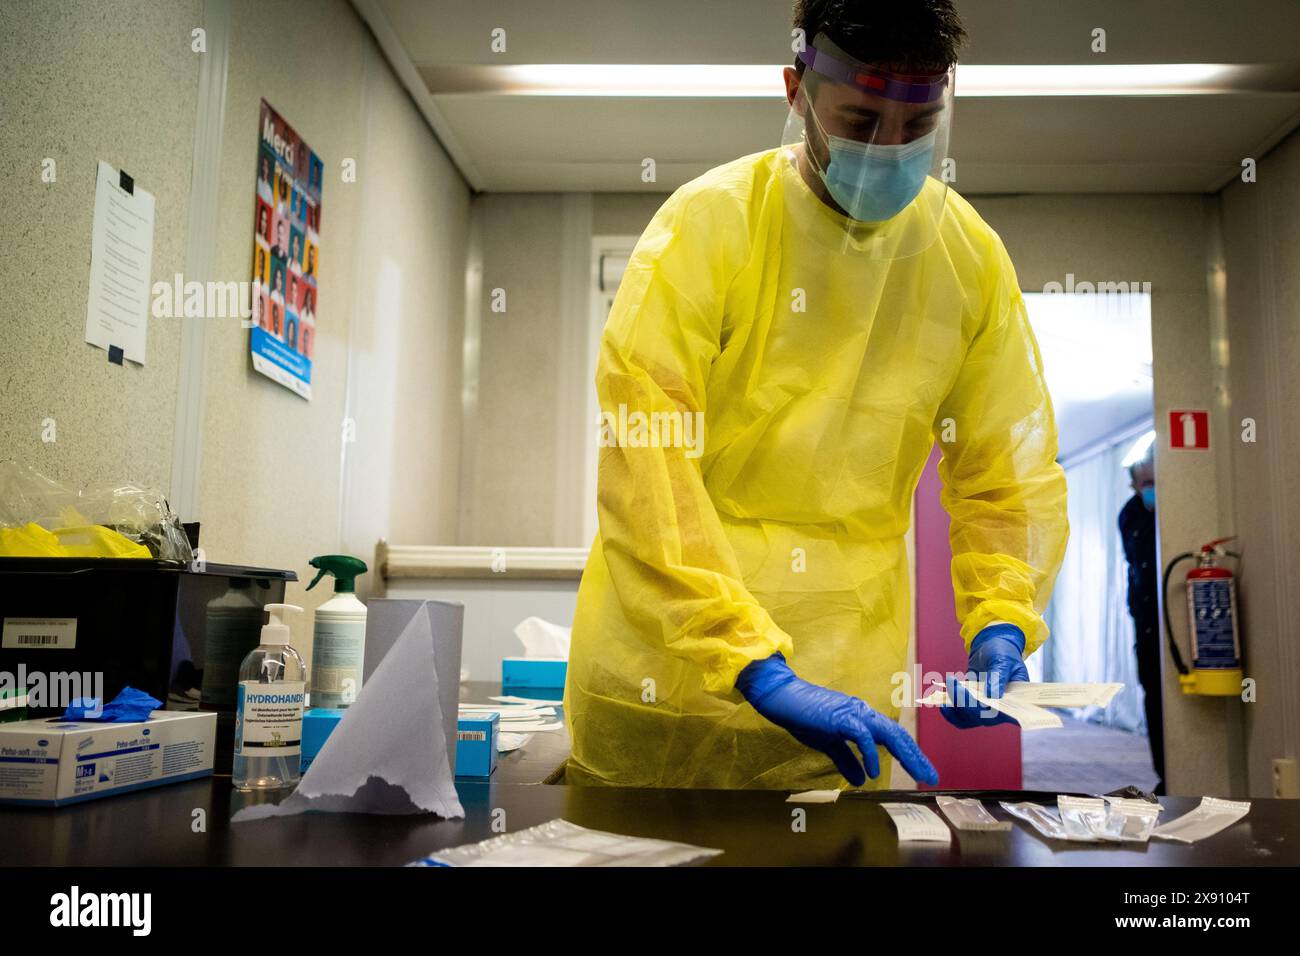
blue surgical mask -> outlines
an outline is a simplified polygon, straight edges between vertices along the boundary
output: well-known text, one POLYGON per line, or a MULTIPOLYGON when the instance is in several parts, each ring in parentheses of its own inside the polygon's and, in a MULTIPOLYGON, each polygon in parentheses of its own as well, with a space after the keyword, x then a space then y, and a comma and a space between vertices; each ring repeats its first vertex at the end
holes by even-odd
POLYGON ((1146 486, 1140 489, 1141 498, 1148 509, 1154 509, 1156 501, 1155 489, 1154 486, 1146 486))
POLYGON ((827 134, 830 160, 823 178, 831 196, 854 220, 875 222, 891 219, 908 206, 921 191, 932 164, 937 131, 904 144, 891 146, 872 145, 827 134))

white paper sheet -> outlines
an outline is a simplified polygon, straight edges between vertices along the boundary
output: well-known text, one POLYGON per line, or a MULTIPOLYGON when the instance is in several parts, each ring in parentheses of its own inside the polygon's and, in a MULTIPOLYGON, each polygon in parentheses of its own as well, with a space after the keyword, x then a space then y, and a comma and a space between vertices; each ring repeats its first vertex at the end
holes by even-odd
MULTIPOLYGON (((1121 683, 1017 682, 1008 685, 1003 699, 1019 705, 1028 705, 1043 708, 1074 708, 1092 706, 1105 707, 1125 685, 1121 683)), ((945 689, 938 686, 917 703, 936 705, 949 703, 945 689)))
MULTIPOLYGON (((1022 730, 1026 731, 1061 728, 1063 724, 1059 716, 1033 704, 1019 702, 1008 692, 1006 696, 995 700, 988 697, 976 681, 965 680, 957 682, 977 701, 1016 720, 1020 725, 1022 730)), ((936 687, 928 694, 916 702, 921 705, 928 706, 951 705, 946 688, 936 687)))
POLYGON ((532 737, 532 733, 523 733, 499 732, 497 736, 497 749, 498 753, 505 753, 520 749, 525 746, 532 737))
POLYGON ((490 700, 508 704, 522 704, 542 706, 554 706, 561 702, 554 699, 534 699, 508 695, 502 696, 493 696, 489 697, 490 700))
POLYGON ((125 359, 144 365, 151 289, 151 267, 155 204, 154 197, 136 184, 131 194, 122 189, 120 173, 106 162, 99 160, 92 230, 92 244, 85 338, 86 342, 104 349, 114 345, 122 349, 125 359))
POLYGON ((556 707, 538 707, 518 705, 472 705, 460 704, 458 709, 461 715, 477 715, 491 713, 497 713, 502 720, 517 719, 531 719, 556 715, 556 707))
POLYGON ((465 815, 454 786, 439 700, 439 686, 434 660, 434 641, 428 614, 416 614, 366 683, 365 690, 347 711, 292 794, 278 804, 261 804, 242 809, 232 817, 232 822, 295 814, 309 810, 387 814, 433 813, 445 818, 461 818, 465 815))
POLYGON ((545 732, 561 730, 564 727, 563 722, 557 721, 552 722, 540 721, 514 721, 506 725, 511 732, 521 732, 525 731, 532 732, 545 732))
POLYGON ((1074 683, 1052 682, 1013 682, 1006 687, 1005 698, 1016 703, 1052 708, 1105 707, 1123 687, 1124 683, 1074 683))

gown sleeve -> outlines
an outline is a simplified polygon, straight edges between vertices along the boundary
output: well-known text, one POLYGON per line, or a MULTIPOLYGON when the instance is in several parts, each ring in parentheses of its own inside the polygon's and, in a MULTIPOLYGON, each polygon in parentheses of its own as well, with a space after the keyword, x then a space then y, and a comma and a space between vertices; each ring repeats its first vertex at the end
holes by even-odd
POLYGON ((943 454, 938 469, 942 483, 941 502, 950 517, 951 569, 957 615, 967 650, 976 635, 989 624, 1004 622, 1018 626, 1026 634, 1026 657, 1045 642, 1049 631, 1042 617, 1064 556, 1068 537, 1066 478, 1057 460, 1058 436, 1052 404, 1045 384, 1041 358, 1009 256, 999 238, 992 234, 982 315, 954 384, 941 406, 933 428, 943 454))
POLYGON ((658 213, 638 243, 618 291, 601 341, 595 383, 602 415, 597 498, 601 546, 613 585, 626 615, 643 634, 670 653, 699 666, 708 693, 730 694, 740 671, 752 661, 793 650, 792 641, 745 587, 737 560, 704 482, 700 457, 707 449, 706 388, 711 365, 720 353, 725 300, 748 234, 742 208, 706 196, 672 197, 658 213))

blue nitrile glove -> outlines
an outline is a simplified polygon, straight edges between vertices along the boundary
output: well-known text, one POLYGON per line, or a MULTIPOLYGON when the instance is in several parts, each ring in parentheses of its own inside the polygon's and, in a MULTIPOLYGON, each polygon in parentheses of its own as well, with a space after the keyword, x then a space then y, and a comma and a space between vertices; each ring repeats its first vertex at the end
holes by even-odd
MULTIPOLYGON (((1029 681, 1029 675, 1023 660, 1025 637, 1020 628, 1010 624, 1000 623, 984 628, 975 638, 971 646, 966 679, 980 680, 989 698, 998 700, 1003 696, 1007 684, 1013 681, 1029 681)), ((1013 719, 982 704, 958 684, 954 674, 947 677, 947 693, 954 705, 941 708, 942 715, 952 724, 962 729, 993 726, 1005 723, 1016 723, 1013 719)))
POLYGON ((100 707, 100 698, 77 698, 65 710, 63 719, 70 721, 112 722, 134 722, 147 720, 151 712, 162 707, 161 701, 142 691, 127 686, 111 701, 100 707))
POLYGON ((932 785, 938 782, 938 773, 908 733, 895 722, 871 708, 861 699, 799 679, 779 652, 766 659, 752 662, 740 673, 735 686, 759 714, 787 731, 801 743, 826 754, 845 778, 856 787, 865 784, 867 774, 874 780, 880 773, 876 744, 883 744, 917 782, 932 785), (850 741, 858 745, 867 773, 848 745, 850 741))

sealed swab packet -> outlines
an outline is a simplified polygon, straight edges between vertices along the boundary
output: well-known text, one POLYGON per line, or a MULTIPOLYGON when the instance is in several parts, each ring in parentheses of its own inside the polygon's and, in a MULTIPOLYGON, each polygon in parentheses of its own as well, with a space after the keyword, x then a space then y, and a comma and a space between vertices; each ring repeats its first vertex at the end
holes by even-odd
POLYGON ((917 803, 893 802, 883 802, 879 804, 885 809, 897 829, 900 842, 930 842, 951 844, 951 833, 943 820, 928 807, 917 803))
POLYGON ((1035 830, 1048 839, 1068 840, 1064 826, 1054 810, 1031 802, 1014 803, 1001 801, 1000 806, 1009 813, 1033 826, 1035 830))
POLYGON ((1079 797, 1062 795, 1057 797, 1059 815, 1066 832, 1066 839, 1086 842, 1099 841, 1118 841, 1123 818, 1118 816, 1112 823, 1105 801, 1099 797, 1079 797))
POLYGON ((960 798, 944 795, 936 795, 936 802, 953 827, 960 831, 987 832, 1003 832, 1011 830, 1013 825, 1010 821, 999 821, 988 812, 979 800, 971 798, 960 798))
POLYGON ((1152 837, 1190 843, 1212 836, 1246 816, 1250 808, 1249 801, 1233 801, 1206 796, 1197 808, 1152 831, 1152 837))
POLYGON ((1139 799, 1106 796, 1111 816, 1118 819, 1112 824, 1112 830, 1118 834, 1117 839, 1124 842, 1148 842, 1162 809, 1162 805, 1139 799))
POLYGON ((640 838, 584 828, 560 818, 544 824, 513 833, 505 834, 476 843, 436 852, 407 866, 424 867, 465 866, 486 867, 543 866, 554 867, 657 867, 682 865, 700 859, 719 855, 724 851, 663 840, 640 838))

